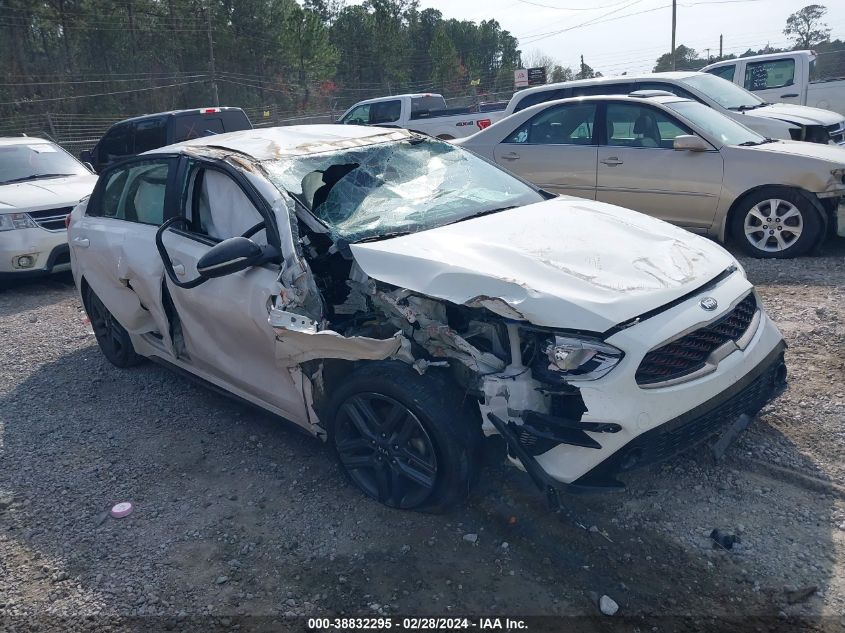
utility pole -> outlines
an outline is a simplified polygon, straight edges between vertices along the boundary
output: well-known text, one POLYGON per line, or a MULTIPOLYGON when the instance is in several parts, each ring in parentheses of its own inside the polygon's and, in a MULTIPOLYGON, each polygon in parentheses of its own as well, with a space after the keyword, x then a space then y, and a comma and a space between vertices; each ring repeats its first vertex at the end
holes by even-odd
POLYGON ((709 64, 710 60, 710 51, 711 49, 709 47, 705 49, 707 53, 707 61, 709 64))
POLYGON ((724 35, 720 34, 719 43, 719 59, 720 61, 723 57, 723 36, 724 35))
POLYGON ((675 50, 676 38, 676 10, 677 2, 676 0, 672 0, 672 22, 671 45, 671 59, 672 71, 676 70, 676 54, 675 50))
POLYGON ((210 10, 207 6, 204 10, 206 15, 208 44, 209 46, 209 54, 211 78, 212 93, 214 105, 219 107, 220 103, 219 104, 218 88, 217 84, 214 53, 212 31, 211 26, 210 10))

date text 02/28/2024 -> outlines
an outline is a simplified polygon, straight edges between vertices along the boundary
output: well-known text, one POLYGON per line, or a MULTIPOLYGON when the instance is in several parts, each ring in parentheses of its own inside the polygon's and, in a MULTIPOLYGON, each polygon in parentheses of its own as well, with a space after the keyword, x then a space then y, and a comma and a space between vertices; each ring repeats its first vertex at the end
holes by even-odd
POLYGON ((469 629, 510 631, 517 630, 526 630, 527 626, 524 620, 507 618, 491 617, 470 618, 408 617, 402 619, 387 617, 351 617, 347 618, 309 618, 307 622, 308 631, 387 630, 391 629, 404 630, 465 630, 469 629))

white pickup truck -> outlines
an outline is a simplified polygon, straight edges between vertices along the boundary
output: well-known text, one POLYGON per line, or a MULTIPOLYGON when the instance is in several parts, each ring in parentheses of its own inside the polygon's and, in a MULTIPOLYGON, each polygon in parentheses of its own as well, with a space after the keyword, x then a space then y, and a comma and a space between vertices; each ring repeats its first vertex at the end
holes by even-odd
POLYGON ((504 105, 484 104, 469 107, 449 109, 442 94, 407 94, 376 98, 358 102, 350 108, 338 119, 337 123, 344 124, 370 125, 384 127, 400 127, 446 140, 466 137, 491 125, 504 116, 504 105))
POLYGON ((773 103, 790 103, 830 110, 845 115, 845 78, 814 79, 817 56, 816 51, 802 50, 780 53, 767 54, 723 61, 706 66, 702 70, 726 79, 751 91, 765 101, 773 103))

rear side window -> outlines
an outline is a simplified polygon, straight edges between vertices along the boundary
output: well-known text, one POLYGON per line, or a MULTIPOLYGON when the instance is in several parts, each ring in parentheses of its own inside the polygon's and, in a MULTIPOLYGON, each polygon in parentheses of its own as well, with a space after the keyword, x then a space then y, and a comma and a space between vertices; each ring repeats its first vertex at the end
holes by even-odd
POLYGON ((134 145, 134 153, 136 154, 162 147, 167 144, 166 139, 166 123, 165 119, 161 118, 138 122, 135 124, 134 145))
POLYGON ((633 91, 633 83, 601 83, 594 85, 589 85, 573 87, 572 92, 572 97, 599 95, 616 95, 620 94, 624 95, 633 91))
POLYGON ((732 64, 712 69, 707 71, 709 73, 727 80, 733 82, 735 77, 736 65, 732 64))
POLYGON ((131 125, 125 124, 116 126, 109 130, 100 142, 98 146, 99 158, 101 162, 110 162, 134 154, 133 148, 134 146, 131 125))
POLYGON ((167 158, 133 163, 117 169, 108 174, 101 193, 88 208, 87 215, 110 218, 158 226, 162 223, 165 213, 165 198, 171 161, 167 158))
POLYGON ((593 141, 593 134, 596 115, 596 103, 574 103, 548 108, 533 117, 510 135, 504 142, 516 144, 569 145, 591 145, 593 141))
POLYGON ((226 131, 222 120, 219 116, 215 117, 198 115, 183 116, 175 117, 173 121, 173 143, 177 142, 224 133, 226 131))
POLYGON ((411 118, 421 118, 426 116, 431 112, 439 110, 446 109, 446 103, 444 97, 429 95, 424 96, 414 97, 411 100, 411 118))
POLYGON ((562 88, 553 90, 540 91, 527 95, 518 102, 514 108, 514 112, 518 112, 532 106, 549 101, 567 98, 572 96, 572 90, 568 88, 562 88))
POLYGON ((748 63, 746 67, 744 87, 749 90, 759 90, 789 86, 794 83, 795 61, 790 58, 748 63))
POLYGON ((384 124, 396 122, 400 119, 401 111, 401 100, 391 100, 372 104, 370 111, 370 123, 374 125, 384 124))

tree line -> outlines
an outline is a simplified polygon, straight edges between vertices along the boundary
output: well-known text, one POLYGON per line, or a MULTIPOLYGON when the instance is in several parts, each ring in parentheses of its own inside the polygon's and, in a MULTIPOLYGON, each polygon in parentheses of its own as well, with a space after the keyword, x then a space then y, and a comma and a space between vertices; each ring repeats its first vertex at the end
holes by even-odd
POLYGON ((447 19, 435 9, 420 9, 418 0, 366 0, 363 4, 347 6, 340 0, 197 0, 0 0, 0 113, 6 117, 44 111, 79 113, 143 112, 211 104, 215 83, 221 104, 260 108, 269 102, 286 111, 315 112, 341 108, 363 98, 390 93, 438 91, 448 96, 475 95, 480 100, 513 88, 513 71, 521 66, 517 40, 494 20, 470 21, 447 19))

